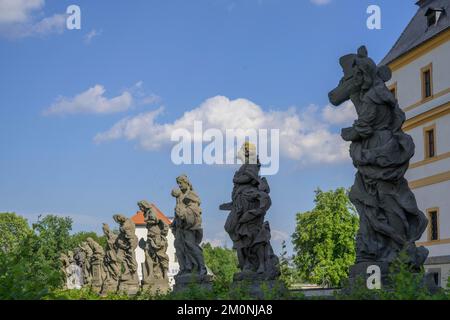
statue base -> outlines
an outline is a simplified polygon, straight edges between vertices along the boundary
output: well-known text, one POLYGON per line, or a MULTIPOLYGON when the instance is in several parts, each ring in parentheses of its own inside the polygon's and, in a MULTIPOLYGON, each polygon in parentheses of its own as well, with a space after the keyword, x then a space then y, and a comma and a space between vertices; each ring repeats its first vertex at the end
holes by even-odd
POLYGON ((140 289, 140 285, 138 277, 136 273, 132 278, 122 279, 119 280, 118 290, 118 293, 124 293, 128 295, 133 295, 137 294, 140 289))
POLYGON ((166 294, 170 289, 168 279, 154 279, 147 281, 143 281, 142 286, 143 291, 149 292, 149 293, 153 295, 162 294, 166 294))
POLYGON ((104 283, 102 288, 101 295, 105 296, 106 295, 110 293, 116 293, 118 289, 118 281, 113 279, 106 279, 104 283))
POLYGON ((231 296, 236 295, 235 299, 242 299, 242 295, 247 296, 248 294, 248 298, 265 299, 278 299, 282 298, 288 294, 288 290, 283 282, 279 280, 234 280, 231 285, 231 296))
MULTIPOLYGON (((390 278, 390 272, 389 268, 390 266, 388 262, 374 261, 370 262, 359 262, 349 268, 349 286, 342 291, 347 292, 351 292, 356 287, 361 285, 368 289, 375 289, 380 288, 388 291, 392 289, 392 282, 390 278)), ((427 289, 431 293, 437 293, 440 289, 435 283, 431 274, 425 274, 421 280, 421 286, 427 289)))
POLYGON ((192 286, 198 286, 202 288, 202 289, 211 290, 213 289, 213 276, 209 274, 203 275, 189 273, 187 274, 177 275, 174 277, 175 283, 173 290, 175 292, 179 292, 188 289, 192 286))

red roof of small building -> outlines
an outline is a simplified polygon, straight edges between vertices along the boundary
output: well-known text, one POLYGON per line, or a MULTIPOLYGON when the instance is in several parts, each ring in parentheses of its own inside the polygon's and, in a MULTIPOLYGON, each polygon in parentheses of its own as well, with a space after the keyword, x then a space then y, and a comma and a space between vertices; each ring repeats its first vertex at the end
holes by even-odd
MULTIPOLYGON (((171 224, 171 220, 166 216, 152 203, 151 205, 158 219, 162 220, 163 221, 167 224, 169 225, 171 224)), ((136 225, 145 225, 145 221, 143 213, 144 212, 138 211, 135 215, 131 217, 131 219, 135 224, 136 225)))

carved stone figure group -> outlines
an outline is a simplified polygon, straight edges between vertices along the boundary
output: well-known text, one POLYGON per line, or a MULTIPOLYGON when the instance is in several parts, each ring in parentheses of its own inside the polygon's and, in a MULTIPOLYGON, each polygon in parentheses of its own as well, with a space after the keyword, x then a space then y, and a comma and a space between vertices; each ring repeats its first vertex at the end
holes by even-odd
MULTIPOLYGON (((411 266, 419 270, 427 257, 428 249, 414 245, 427 227, 427 218, 420 210, 404 176, 415 148, 412 138, 403 132, 402 126, 406 118, 395 97, 384 84, 391 78, 391 70, 385 66, 377 66, 369 56, 365 46, 359 48, 357 53, 343 56, 340 60, 344 75, 336 88, 329 93, 329 101, 336 106, 350 99, 356 108, 357 118, 351 127, 342 129, 341 137, 350 143, 350 155, 357 170, 354 183, 349 195, 360 216, 360 226, 356 241, 356 261, 354 272, 360 264, 390 264, 403 252, 411 266)), ((220 206, 221 210, 229 211, 225 226, 237 253, 240 272, 234 275, 234 281, 248 280, 274 282, 280 275, 279 262, 270 243, 271 235, 269 223, 265 218, 271 204, 270 190, 267 180, 259 175, 261 165, 254 145, 246 141, 237 155, 243 163, 234 175, 231 201, 220 206)), ((139 288, 135 250, 138 244, 133 221, 121 215, 115 215, 114 219, 120 226, 118 234, 111 232, 106 224, 102 227, 108 244, 103 248, 91 238, 81 244, 74 253, 61 254, 63 272, 70 280, 77 271, 69 267, 74 264, 81 270, 83 281, 99 292, 118 291, 135 292, 139 288)), ((180 269, 175 278, 176 286, 182 286, 191 281, 206 284, 211 282, 200 245, 203 237, 201 201, 186 175, 180 175, 176 180, 178 187, 172 190, 171 194, 175 199, 174 219, 170 226, 175 238, 174 244, 180 269)), ((144 215, 148 233, 145 249, 146 262, 143 271, 143 285, 157 284, 163 287, 167 280, 169 258, 166 253, 169 226, 159 219, 148 202, 142 200, 137 204, 144 215)))
MULTIPOLYGON (((66 280, 66 288, 70 289, 85 286, 92 288, 96 293, 105 294, 115 292, 121 292, 129 294, 136 294, 140 288, 140 283, 137 271, 137 263, 135 253, 138 243, 138 239, 135 233, 135 225, 133 221, 120 214, 115 214, 112 219, 119 224, 118 232, 112 232, 107 224, 103 224, 103 230, 106 240, 106 244, 104 248, 94 240, 89 237, 76 248, 76 255, 61 253, 62 272, 66 280), (70 285, 73 281, 73 271, 79 270, 79 286, 70 285)), ((147 272, 144 277, 145 288, 160 291, 168 289, 167 271, 168 267, 168 258, 165 252, 167 248, 167 234, 168 226, 154 215, 150 206, 146 201, 140 201, 138 204, 141 209, 145 209, 144 213, 146 218, 148 233, 145 264, 147 272), (153 280, 159 280, 156 284, 153 280)))

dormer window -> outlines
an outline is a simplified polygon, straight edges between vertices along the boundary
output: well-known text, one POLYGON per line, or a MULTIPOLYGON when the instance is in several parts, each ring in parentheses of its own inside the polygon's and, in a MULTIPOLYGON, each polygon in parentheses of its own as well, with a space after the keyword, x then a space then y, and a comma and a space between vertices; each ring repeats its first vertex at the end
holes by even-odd
POLYGON ((426 11, 425 15, 427 18, 427 23, 428 27, 432 27, 432 26, 436 25, 439 20, 441 16, 444 12, 444 9, 442 8, 437 9, 435 8, 430 8, 426 11))

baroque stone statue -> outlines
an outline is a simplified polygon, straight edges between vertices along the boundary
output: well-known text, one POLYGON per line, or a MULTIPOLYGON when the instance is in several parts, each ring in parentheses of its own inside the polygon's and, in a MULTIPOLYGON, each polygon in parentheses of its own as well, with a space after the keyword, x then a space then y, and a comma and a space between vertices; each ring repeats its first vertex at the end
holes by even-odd
POLYGON ((93 252, 91 248, 86 241, 85 241, 81 243, 80 248, 83 252, 82 256, 84 259, 82 265, 83 276, 84 282, 84 286, 90 286, 91 284, 92 277, 91 264, 91 258, 93 254, 93 252))
POLYGON ((120 225, 119 232, 114 245, 117 253, 117 259, 121 271, 119 279, 119 285, 118 289, 120 292, 124 292, 131 295, 136 294, 139 290, 139 278, 137 272, 137 263, 135 253, 138 243, 138 239, 135 233, 135 225, 133 221, 120 214, 117 214, 113 216, 114 221, 120 225))
POLYGON ((365 273, 366 269, 357 266, 380 263, 384 269, 400 256, 401 251, 407 258, 407 263, 417 270, 421 268, 428 254, 428 250, 423 247, 416 247, 415 243, 421 236, 427 225, 427 218, 418 208, 415 197, 410 189, 404 176, 414 152, 415 146, 411 137, 401 129, 405 119, 405 114, 400 108, 395 97, 384 84, 391 78, 391 70, 386 66, 377 66, 369 56, 366 47, 361 46, 355 54, 349 54, 339 58, 344 75, 336 88, 329 93, 329 100, 333 105, 337 106, 350 99, 356 108, 357 118, 351 127, 342 129, 341 135, 344 140, 350 142, 350 155, 357 170, 354 183, 349 194, 350 200, 355 206, 360 217, 360 225, 356 241, 356 263, 350 273, 365 273))
POLYGON ((94 292, 100 293, 102 290, 102 286, 106 275, 104 267, 104 255, 105 257, 104 249, 94 240, 89 236, 86 241, 92 251, 92 255, 90 260, 91 272, 91 287, 94 292))
POLYGON ((186 175, 181 175, 175 179, 179 187, 171 191, 172 195, 176 199, 175 216, 171 226, 175 238, 174 243, 176 254, 180 267, 179 273, 175 277, 176 289, 181 288, 190 281, 195 281, 205 286, 209 286, 211 281, 211 276, 207 274, 207 269, 204 261, 203 250, 200 245, 203 237, 202 220, 202 212, 200 206, 201 202, 199 196, 194 190, 191 183, 186 175))
POLYGON ((239 267, 241 271, 234 276, 234 281, 247 280, 276 280, 280 274, 278 257, 274 254, 270 241, 271 236, 269 222, 265 221, 265 216, 271 205, 270 190, 267 179, 259 176, 260 167, 260 163, 256 153, 256 148, 253 144, 246 142, 241 148, 238 153, 239 158, 243 163, 239 169, 235 174, 233 179, 234 187, 232 193, 232 202, 223 204, 219 208, 230 212, 225 224, 225 229, 233 242, 233 247, 237 252, 239 267))
POLYGON ((147 237, 145 251, 145 262, 143 270, 143 288, 147 289, 148 288, 155 292, 166 292, 169 288, 168 274, 169 262, 169 258, 166 252, 168 245, 167 238, 169 227, 164 221, 158 218, 154 211, 152 206, 147 201, 143 200, 138 202, 138 207, 143 213, 146 224, 147 232, 147 237))
POLYGON ((109 292, 116 292, 118 287, 118 283, 120 274, 120 266, 118 261, 117 256, 115 245, 117 235, 110 230, 109 225, 104 223, 102 229, 107 241, 106 243, 104 259, 105 272, 105 276, 102 289, 102 294, 105 294, 109 292))

